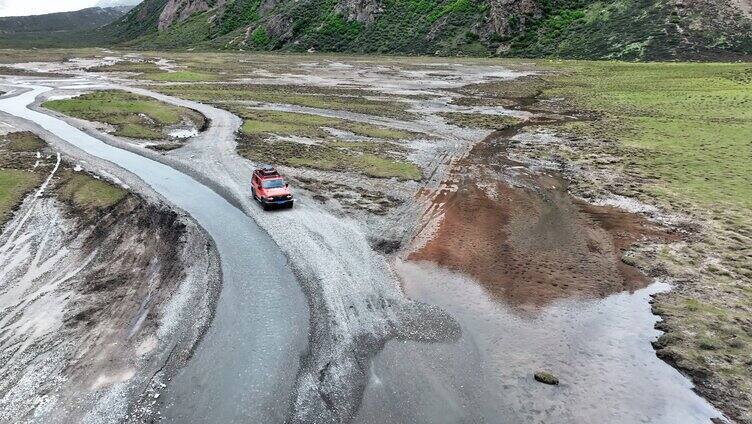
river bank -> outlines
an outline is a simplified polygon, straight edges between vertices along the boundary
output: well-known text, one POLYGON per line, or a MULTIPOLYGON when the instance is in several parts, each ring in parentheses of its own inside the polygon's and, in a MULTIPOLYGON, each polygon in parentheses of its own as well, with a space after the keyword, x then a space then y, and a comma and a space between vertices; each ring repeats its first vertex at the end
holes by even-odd
MULTIPOLYGON (((131 404, 150 388, 153 376, 171 355, 174 362, 187 359, 202 327, 209 323, 212 285, 219 285, 218 260, 211 252, 211 243, 192 221, 129 189, 123 182, 104 181, 94 173, 90 163, 68 154, 68 149, 57 150, 55 139, 49 144, 31 132, 14 131, 0 136, 0 160, 4 172, 15 171, 40 176, 27 196, 21 197, 12 219, 3 225, 0 235, 0 323, 2 331, 3 384, 0 388, 0 422, 116 420, 126 415, 131 404)), ((0 116, 10 131, 28 127, 24 123, 0 116)))

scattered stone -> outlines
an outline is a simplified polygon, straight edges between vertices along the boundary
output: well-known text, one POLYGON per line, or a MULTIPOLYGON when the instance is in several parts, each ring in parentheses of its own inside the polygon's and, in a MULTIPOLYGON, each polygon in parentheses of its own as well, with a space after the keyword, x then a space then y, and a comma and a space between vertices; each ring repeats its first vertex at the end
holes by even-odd
POLYGON ((559 379, 555 376, 547 372, 541 371, 537 371, 534 375, 535 380, 544 384, 551 385, 559 385, 559 379))

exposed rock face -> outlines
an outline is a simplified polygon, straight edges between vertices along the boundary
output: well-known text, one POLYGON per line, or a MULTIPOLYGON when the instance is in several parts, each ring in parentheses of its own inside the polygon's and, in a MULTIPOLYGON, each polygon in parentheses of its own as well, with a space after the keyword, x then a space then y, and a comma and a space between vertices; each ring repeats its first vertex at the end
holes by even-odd
POLYGON ((518 32, 526 27, 526 21, 528 17, 536 19, 542 17, 543 11, 538 1, 533 0, 488 0, 489 7, 482 31, 484 35, 497 34, 503 36, 511 35, 518 32), (517 17, 516 22, 510 22, 512 15, 517 17))
POLYGON ((351 21, 356 21, 363 24, 369 24, 373 22, 380 13, 384 12, 380 0, 342 0, 336 4, 334 11, 345 17, 346 20, 351 21))
POLYGON ((275 15, 270 17, 266 24, 265 29, 269 37, 285 42, 293 37, 293 21, 291 17, 284 15, 275 15))
POLYGON ((180 22, 192 16, 193 14, 208 11, 210 7, 206 0, 169 0, 163 9, 158 21, 158 29, 163 30, 169 28, 175 21, 180 22))
POLYGON ((280 1, 278 0, 262 0, 258 8, 258 12, 261 16, 265 16, 266 15, 272 10, 273 10, 280 1))

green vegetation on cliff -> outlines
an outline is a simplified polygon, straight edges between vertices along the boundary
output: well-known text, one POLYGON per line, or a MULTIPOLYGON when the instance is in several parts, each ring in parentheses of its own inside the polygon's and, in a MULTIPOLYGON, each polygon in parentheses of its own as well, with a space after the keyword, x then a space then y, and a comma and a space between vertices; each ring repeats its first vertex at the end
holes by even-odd
POLYGON ((209 0, 146 0, 124 18, 99 31, 95 39, 105 38, 132 47, 159 49, 202 49, 319 51, 459 55, 486 55, 585 58, 607 58, 631 60, 747 58, 752 54, 752 19, 733 2, 715 2, 700 0, 687 4, 665 0, 538 0, 501 2, 497 0, 285 0, 263 3, 259 0, 232 0, 225 2, 209 0), (163 14, 166 3, 175 12, 163 14))

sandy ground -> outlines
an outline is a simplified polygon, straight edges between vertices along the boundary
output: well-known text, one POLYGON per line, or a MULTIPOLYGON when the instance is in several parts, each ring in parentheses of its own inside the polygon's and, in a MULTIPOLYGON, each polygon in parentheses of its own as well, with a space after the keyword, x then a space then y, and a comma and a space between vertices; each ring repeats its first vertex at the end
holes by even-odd
MULTIPOLYGON (((467 84, 522 75, 499 66, 444 64, 431 69, 398 68, 357 61, 296 61, 288 73, 258 71, 254 83, 286 83, 375 89, 405 98, 419 118, 411 121, 280 104, 252 104, 259 109, 294 111, 423 132, 428 138, 412 142, 410 159, 419 164, 427 178, 421 183, 374 180, 357 175, 288 168, 282 170, 298 180, 334 181, 387 194, 400 201, 383 215, 347 209, 338 201, 318 202, 313 191, 298 189, 295 210, 266 214, 251 199, 248 178, 254 165, 236 154, 235 133, 242 122, 236 116, 215 107, 162 95, 117 78, 87 75, 79 69, 79 82, 45 82, 56 88, 48 97, 101 88, 120 88, 200 111, 210 120, 212 126, 175 151, 162 154, 98 131, 95 124, 59 117, 108 143, 170 165, 213 189, 264 228, 285 255, 305 293, 311 314, 309 344, 298 374, 288 422, 379 422, 379 416, 372 411, 385 401, 381 389, 398 393, 412 384, 407 375, 386 369, 390 386, 375 388, 385 364, 393 364, 404 352, 394 348, 396 341, 406 346, 438 346, 452 350, 458 345, 462 356, 475 349, 472 314, 454 307, 450 297, 423 295, 430 271, 421 272, 414 261, 427 261, 463 273, 459 281, 469 276, 493 297, 483 299, 487 304, 526 305, 543 308, 562 299, 596 299, 645 287, 650 280, 622 260, 628 246, 639 239, 667 240, 672 236, 642 218, 611 207, 590 205, 570 196, 560 176, 507 156, 503 145, 492 145, 488 131, 455 127, 436 113, 456 110, 532 118, 532 112, 501 108, 463 107, 451 103, 456 94, 450 90, 467 84), (408 280, 421 281, 420 290, 408 280)), ((653 334, 628 332, 629 341, 643 344, 644 370, 657 369, 671 377, 671 386, 662 395, 682 398, 681 407, 700 411, 686 417, 698 423, 718 414, 691 393, 685 379, 657 359, 648 346, 653 334)), ((419 413, 431 408, 430 401, 412 415, 390 412, 392 419, 425 422, 482 422, 487 408, 454 416, 427 417, 419 413)), ((445 404, 460 403, 461 398, 473 395, 452 389, 466 381, 467 375, 427 381, 428 392, 447 386, 445 404)), ((406 357, 416 370, 447 366, 419 348, 406 357)), ((562 411, 565 422, 578 422, 605 416, 573 413, 565 398, 557 398, 551 408, 562 411)), ((685 414, 666 410, 664 399, 644 407, 660 409, 660 423, 685 414)), ((486 386, 488 390, 523 396, 501 380, 486 386)), ((436 286, 439 293, 452 293, 451 277, 439 273, 441 280, 436 286)), ((623 363, 626 357, 615 353, 599 365, 603 369, 623 363)), ((518 313, 490 308, 488 323, 518 313)), ((503 367, 503 359, 479 355, 481 365, 503 367)), ((651 326, 649 313, 632 319, 651 326)), ((528 411, 509 418, 542 418, 528 411)), ((576 312, 567 321, 570 329, 579 325, 576 312)), ((514 369, 536 366, 521 359, 514 369)), ((634 303, 624 301, 625 314, 632 312, 634 303)), ((33 65, 38 70, 55 70, 54 66, 33 65)), ((542 341, 528 348, 546 349, 542 341)), ((526 357, 525 348, 519 347, 518 358, 526 357)), ((587 348, 584 344, 570 348, 572 352, 587 348)), ((571 371, 560 363, 564 377, 571 371)), ((609 382, 599 381, 605 391, 609 382)))

